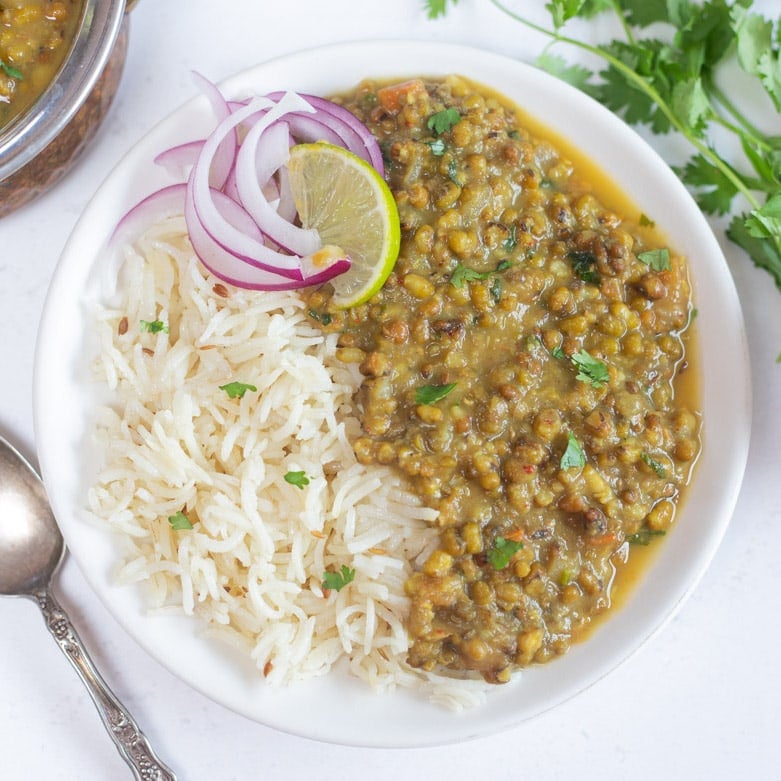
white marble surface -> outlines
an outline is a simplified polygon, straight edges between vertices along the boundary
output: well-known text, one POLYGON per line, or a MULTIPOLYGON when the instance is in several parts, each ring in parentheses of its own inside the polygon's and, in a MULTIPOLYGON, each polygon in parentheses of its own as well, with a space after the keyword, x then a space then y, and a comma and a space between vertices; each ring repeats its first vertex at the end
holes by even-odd
MULTIPOLYGON (((781 769, 781 742, 778 738, 781 686, 778 557, 781 550, 781 372, 781 295, 764 272, 754 269, 742 252, 722 241, 745 311, 753 371, 754 426, 746 479, 733 520, 711 568, 675 619, 625 665, 573 700, 510 732, 458 746, 405 751, 344 748, 284 735, 239 717, 192 691, 146 655, 103 608, 72 561, 66 559, 56 589, 107 679, 181 779, 418 778, 427 775, 459 779, 489 774, 496 778, 595 779, 770 778, 781 769)), ((0 221, 0 431, 34 458, 31 394, 34 341, 49 279, 61 249, 84 204, 124 151, 163 117, 195 92, 189 74, 193 68, 216 80, 276 55, 339 40, 390 38, 434 39, 476 45, 522 59, 532 59, 545 42, 504 18, 484 0, 464 0, 444 21, 428 22, 419 0, 333 0, 329 2, 233 0, 227 3, 141 0, 132 15, 130 53, 119 95, 102 132, 77 169, 43 199, 0 221)), ((0 777, 7 779, 120 779, 131 777, 108 738, 85 691, 46 632, 35 605, 23 600, 0 600, 0 777)), ((781 133, 779 118, 767 112, 764 125, 781 133)), ((764 0, 757 6, 777 13, 777 0, 764 0)))

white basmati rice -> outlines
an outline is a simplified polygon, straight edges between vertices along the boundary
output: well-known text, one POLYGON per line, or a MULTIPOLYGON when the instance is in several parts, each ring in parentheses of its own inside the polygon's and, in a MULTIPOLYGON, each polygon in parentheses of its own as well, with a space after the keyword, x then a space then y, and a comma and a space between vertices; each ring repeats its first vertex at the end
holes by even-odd
POLYGON ((422 505, 391 470, 357 464, 349 439, 360 429, 352 410, 352 396, 360 377, 335 359, 336 338, 312 327, 296 293, 258 293, 233 289, 223 298, 192 253, 180 217, 156 225, 125 250, 116 300, 97 311, 100 346, 98 377, 112 392, 112 403, 97 414, 96 432, 106 462, 88 497, 91 512, 115 529, 121 542, 121 583, 143 583, 150 610, 194 614, 212 633, 245 650, 271 686, 326 674, 344 658, 351 672, 379 691, 415 686, 432 700, 458 710, 481 702, 487 684, 426 674, 407 665, 405 579, 437 543, 430 525, 437 513, 422 505), (340 570, 343 564, 356 572, 352 583, 338 591, 322 592, 323 572, 340 570), (239 381, 258 388, 232 400, 220 386, 239 381), (194 528, 176 532, 167 519, 182 510, 194 528), (302 489, 283 480, 290 471, 303 471, 310 482, 302 489), (141 321, 166 323, 168 329, 153 333, 141 328, 141 321))

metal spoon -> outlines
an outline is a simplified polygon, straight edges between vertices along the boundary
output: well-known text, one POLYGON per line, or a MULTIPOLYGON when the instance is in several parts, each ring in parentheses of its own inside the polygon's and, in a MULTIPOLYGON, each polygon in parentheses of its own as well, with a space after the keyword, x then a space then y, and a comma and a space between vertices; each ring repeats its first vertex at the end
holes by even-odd
POLYGON ((43 484, 33 467, 8 443, 0 436, 0 595, 23 596, 36 601, 42 612, 48 629, 86 686, 105 726, 121 755, 134 772, 135 778, 144 781, 176 781, 176 776, 157 756, 132 717, 111 691, 95 667, 68 617, 51 592, 51 581, 62 560, 65 550, 64 542, 48 501, 43 484))

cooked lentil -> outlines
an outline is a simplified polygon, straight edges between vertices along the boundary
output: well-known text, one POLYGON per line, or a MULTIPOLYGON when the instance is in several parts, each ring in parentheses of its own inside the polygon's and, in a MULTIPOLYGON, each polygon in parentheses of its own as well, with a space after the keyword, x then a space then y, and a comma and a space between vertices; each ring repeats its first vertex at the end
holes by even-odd
POLYGON ((82 0, 1 0, 0 5, 0 128, 28 109, 51 83, 67 55, 79 26, 83 5, 82 0))
POLYGON ((330 308, 327 288, 309 295, 310 314, 325 328, 339 331, 344 360, 358 362, 365 377, 357 398, 364 433, 353 445, 361 462, 392 464, 407 475, 421 497, 439 512, 440 545, 408 581, 410 664, 420 668, 477 671, 488 681, 505 682, 513 669, 561 655, 610 607, 614 581, 623 577, 631 540, 645 542, 669 529, 700 448, 696 388, 681 375, 693 359, 687 350, 693 313, 685 260, 670 252, 669 267, 656 270, 637 255, 662 245, 650 230, 608 208, 555 145, 526 131, 519 110, 489 91, 457 77, 384 86, 366 81, 342 101, 376 133, 387 159, 387 175, 399 207, 403 236, 399 261, 383 289, 367 304, 344 313, 330 308), (453 108, 461 119, 440 134, 431 129, 430 117, 453 108))

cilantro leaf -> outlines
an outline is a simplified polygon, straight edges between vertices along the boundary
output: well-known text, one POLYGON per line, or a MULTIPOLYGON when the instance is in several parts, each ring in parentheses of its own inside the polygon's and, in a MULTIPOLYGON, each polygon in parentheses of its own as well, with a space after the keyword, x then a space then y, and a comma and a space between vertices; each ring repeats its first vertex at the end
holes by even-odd
POLYGON ((435 384, 422 386, 416 389, 415 394, 415 404, 430 405, 444 398, 454 390, 457 384, 456 382, 446 384, 436 385, 435 384))
POLYGON ((284 480, 288 483, 297 487, 302 490, 310 483, 310 478, 306 476, 304 469, 299 471, 288 471, 284 476, 284 480))
POLYGON ((646 27, 656 22, 662 22, 667 21, 667 0, 622 0, 621 4, 626 20, 631 24, 638 27, 646 27))
POLYGON ((309 317, 321 323, 325 326, 332 324, 333 319, 332 315, 327 312, 319 312, 313 309, 309 309, 307 313, 309 317))
POLYGON ((193 528, 192 524, 185 514, 180 510, 173 515, 168 517, 168 522, 173 530, 188 530, 193 528))
POLYGON ((771 238, 775 236, 781 236, 781 190, 779 192, 770 197, 762 207, 751 212, 745 223, 746 228, 751 236, 755 238, 771 238))
POLYGON ((582 349, 579 352, 572 355, 571 360, 578 370, 576 379, 590 384, 595 388, 601 388, 609 379, 609 373, 606 364, 600 360, 591 356, 586 350, 582 349))
POLYGON ((580 444, 575 436, 572 432, 567 432, 567 446, 561 458, 560 463, 561 469, 578 468, 585 466, 586 460, 585 454, 580 444))
POLYGON ((596 285, 600 285, 600 276, 598 272, 594 270, 597 260, 595 256, 592 252, 585 250, 576 250, 567 255, 572 262, 573 270, 578 277, 585 282, 596 285))
POLYGON ((169 330, 169 326, 160 320, 149 321, 143 320, 139 320, 139 329, 144 332, 155 333, 163 332, 168 334, 169 330))
POLYGON ((647 265, 653 270, 658 272, 671 269, 670 252, 668 248, 662 248, 645 251, 637 254, 638 260, 647 265))
POLYGON ((509 234, 507 238, 502 242, 502 248, 507 252, 511 252, 517 245, 517 225, 514 223, 512 223, 509 229, 509 234))
POLYGON ((490 278, 494 274, 500 273, 510 268, 512 264, 507 259, 499 262, 494 270, 479 272, 475 270, 458 263, 452 273, 450 279, 450 284, 459 289, 464 286, 464 282, 485 280, 490 278))
POLYGON ((251 384, 242 383, 242 382, 235 381, 224 385, 219 386, 220 389, 225 391, 231 399, 242 398, 247 391, 257 392, 257 387, 251 384))
POLYGON ((666 468, 649 454, 645 452, 641 454, 641 460, 655 472, 657 476, 662 478, 666 477, 666 468))
POLYGON ((449 161, 448 166, 448 178, 455 184, 459 187, 463 187, 463 183, 460 178, 458 172, 457 163, 454 158, 449 161))
POLYGON ((598 13, 611 7, 611 0, 552 0, 546 4, 546 8, 551 14, 555 28, 558 28, 564 25, 568 20, 578 16, 585 18, 590 18, 598 13))
POLYGON ((693 135, 698 137, 702 135, 712 114, 712 106, 699 77, 679 81, 673 86, 671 94, 671 105, 672 109, 683 125, 689 128, 693 135))
POLYGON ((551 350, 551 354, 553 358, 560 359, 566 359, 566 354, 563 350, 559 344, 551 350))
POLYGON ((431 141, 426 142, 429 146, 433 155, 436 157, 439 157, 443 156, 446 150, 446 145, 444 139, 438 138, 431 141))
POLYGON ((758 14, 749 12, 747 8, 736 4, 731 10, 731 19, 736 41, 738 62, 747 73, 757 77, 771 99, 777 111, 781 111, 781 54, 773 44, 773 23, 758 14))
POLYGON ((639 226, 650 227, 652 228, 655 227, 655 222, 651 219, 645 214, 641 212, 639 219, 639 226))
POLYGON ((645 528, 634 534, 627 535, 626 540, 631 544, 637 544, 645 546, 649 545, 653 538, 663 536, 667 533, 662 530, 653 530, 645 528))
POLYGON ((23 75, 21 71, 13 66, 0 59, 0 69, 10 78, 18 80, 23 80, 23 75))
POLYGON ((501 536, 497 536, 492 547, 488 552, 487 557, 490 564, 494 570, 502 570, 508 566, 512 558, 524 545, 520 542, 506 539, 501 536))
MULTIPOLYGON (((448 0, 424 0, 424 7, 427 12, 428 19, 434 19, 446 15, 448 0)), ((450 0, 455 5, 459 0, 450 0)))
POLYGON ((562 57, 544 52, 534 60, 536 65, 552 75, 589 94, 593 94, 594 86, 591 80, 593 75, 590 70, 580 65, 569 65, 562 57))
POLYGON ((438 112, 429 117, 427 121, 427 127, 431 130, 438 136, 447 132, 461 120, 461 116, 457 109, 451 107, 438 112))
POLYGON ((350 568, 343 564, 338 572, 325 571, 323 574, 322 587, 325 590, 332 590, 339 591, 345 586, 354 580, 356 574, 355 569, 350 568))
POLYGON ((691 158, 683 168, 674 169, 685 184, 694 190, 695 199, 702 210, 708 214, 726 214, 730 209, 733 200, 738 191, 734 183, 727 178, 724 173, 714 166, 700 153, 691 158))
POLYGON ((728 238, 746 251, 755 265, 769 272, 774 279, 777 287, 781 290, 781 238, 772 239, 768 238, 760 238, 754 234, 759 230, 751 215, 742 214, 734 217, 730 223, 727 232, 728 238))

